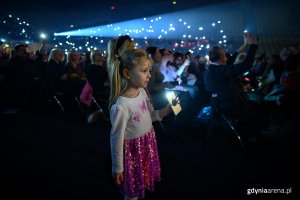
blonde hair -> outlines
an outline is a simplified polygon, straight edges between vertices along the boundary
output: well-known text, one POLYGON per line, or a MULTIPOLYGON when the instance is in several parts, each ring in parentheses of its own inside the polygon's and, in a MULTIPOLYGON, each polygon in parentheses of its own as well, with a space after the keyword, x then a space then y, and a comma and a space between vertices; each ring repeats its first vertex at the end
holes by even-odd
POLYGON ((53 48, 50 53, 48 58, 48 62, 50 62, 52 59, 55 60, 54 56, 59 53, 62 53, 63 55, 63 51, 61 49, 53 48))
POLYGON ((108 71, 111 89, 110 92, 109 105, 109 109, 115 103, 125 88, 126 87, 126 83, 124 79, 123 78, 123 70, 126 69, 130 71, 131 70, 140 63, 142 59, 148 59, 151 63, 152 65, 152 60, 144 49, 129 49, 124 51, 121 56, 117 58, 114 58, 111 65, 109 66, 108 71))
POLYGON ((90 56, 91 64, 95 64, 95 59, 96 53, 99 53, 97 52, 101 53, 102 56, 102 52, 99 50, 92 50, 90 54, 90 56))
POLYGON ((120 57, 125 51, 130 49, 134 49, 134 44, 131 38, 127 35, 122 35, 124 36, 120 36, 117 38, 111 39, 108 44, 107 57, 107 65, 108 73, 110 81, 110 91, 109 108, 113 105, 125 87, 126 83, 121 77, 120 74, 119 70, 116 70, 117 66, 121 65, 120 64, 120 57))

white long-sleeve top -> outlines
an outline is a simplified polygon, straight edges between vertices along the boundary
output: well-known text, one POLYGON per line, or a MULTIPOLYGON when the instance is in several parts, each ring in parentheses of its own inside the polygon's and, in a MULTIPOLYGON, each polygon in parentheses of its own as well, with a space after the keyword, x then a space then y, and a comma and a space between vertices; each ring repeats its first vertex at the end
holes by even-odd
POLYGON ((112 173, 118 173, 123 172, 123 158, 124 144, 124 140, 127 140, 140 137, 149 132, 152 128, 152 121, 160 121, 162 120, 159 115, 159 110, 154 110, 149 98, 146 92, 143 88, 139 88, 139 93, 137 97, 131 98, 120 96, 116 102, 111 108, 110 113, 110 117, 112 125, 110 137, 111 150, 112 160, 112 173))

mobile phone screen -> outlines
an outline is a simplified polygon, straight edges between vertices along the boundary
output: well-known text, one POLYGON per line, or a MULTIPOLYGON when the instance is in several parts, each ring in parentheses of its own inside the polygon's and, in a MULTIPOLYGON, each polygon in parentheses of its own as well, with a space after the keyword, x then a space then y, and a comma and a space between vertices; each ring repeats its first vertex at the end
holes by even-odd
POLYGON ((167 96, 168 101, 171 105, 171 107, 175 115, 178 115, 182 109, 180 103, 175 103, 175 106, 173 103, 174 99, 176 102, 176 98, 177 98, 174 91, 168 91, 167 96))

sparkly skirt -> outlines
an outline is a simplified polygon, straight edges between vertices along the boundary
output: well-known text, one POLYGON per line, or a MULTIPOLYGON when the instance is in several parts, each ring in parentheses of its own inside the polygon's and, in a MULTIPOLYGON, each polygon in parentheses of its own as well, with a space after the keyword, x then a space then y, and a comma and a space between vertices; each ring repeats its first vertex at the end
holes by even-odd
POLYGON ((145 195, 145 189, 153 191, 154 189, 154 181, 160 181, 160 165, 157 147, 157 143, 154 129, 152 128, 148 133, 138 138, 131 139, 124 142, 125 149, 124 156, 124 180, 119 190, 124 194, 130 197, 136 197, 143 198, 145 195))

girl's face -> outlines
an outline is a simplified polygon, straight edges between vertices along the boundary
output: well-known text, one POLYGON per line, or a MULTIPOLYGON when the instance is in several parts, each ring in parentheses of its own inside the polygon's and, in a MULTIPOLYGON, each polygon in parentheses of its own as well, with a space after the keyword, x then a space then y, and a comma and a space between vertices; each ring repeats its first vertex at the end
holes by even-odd
POLYGON ((147 85, 151 77, 150 73, 151 69, 151 64, 150 60, 146 58, 142 58, 133 69, 129 71, 129 76, 128 80, 132 86, 136 88, 143 87, 143 88, 147 87, 147 85))

